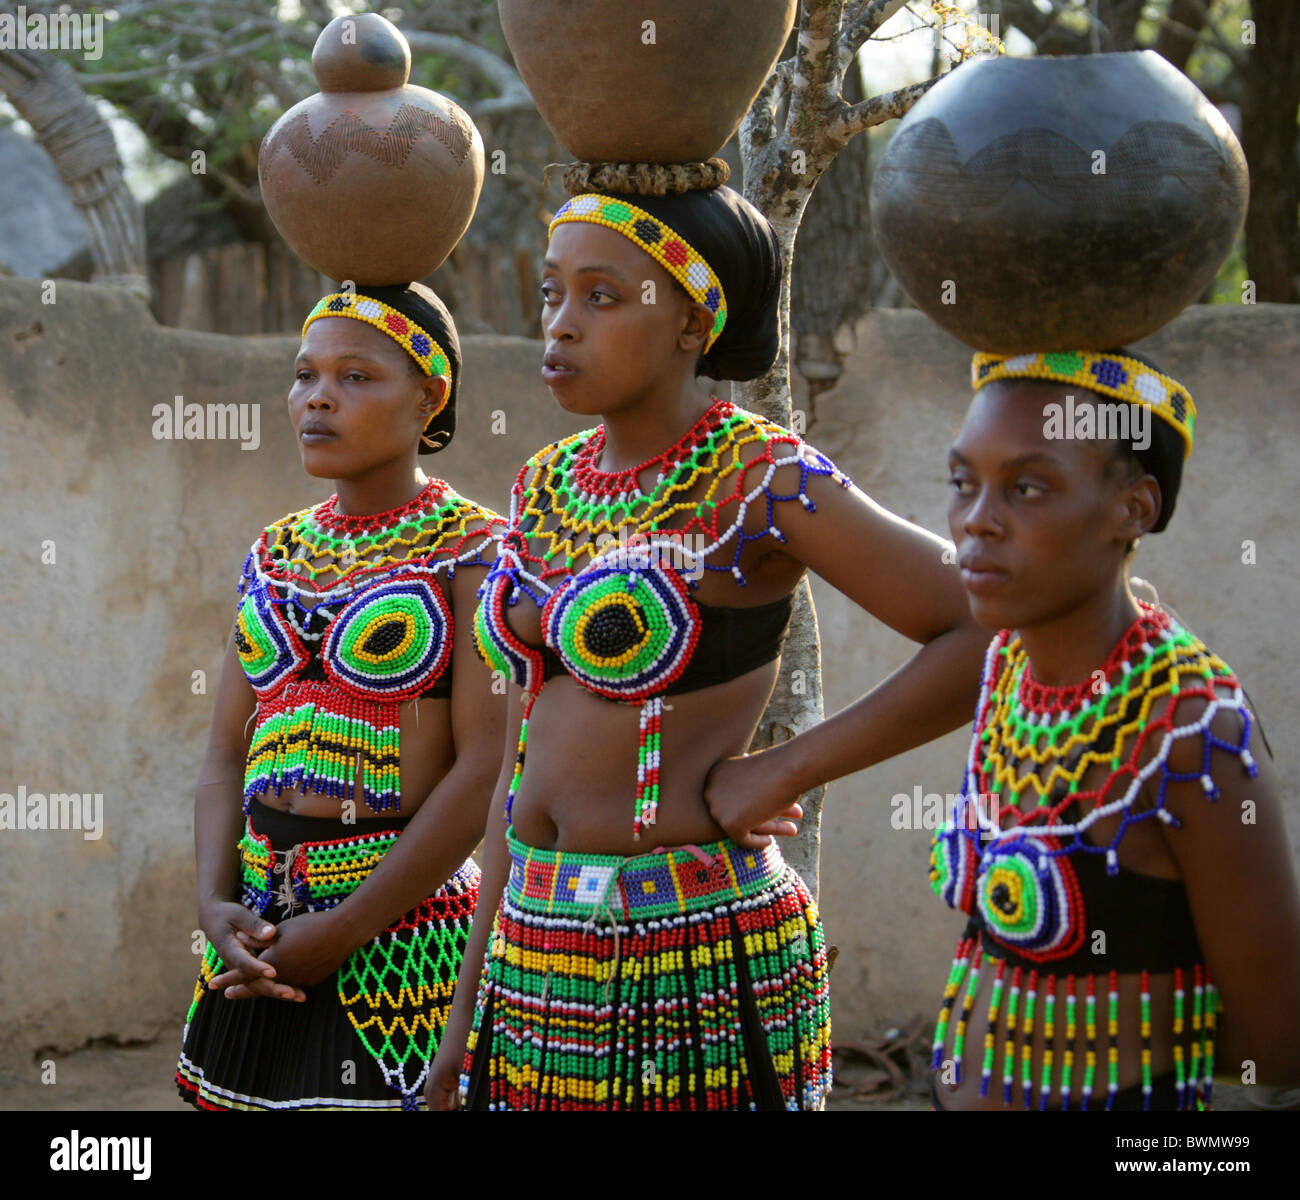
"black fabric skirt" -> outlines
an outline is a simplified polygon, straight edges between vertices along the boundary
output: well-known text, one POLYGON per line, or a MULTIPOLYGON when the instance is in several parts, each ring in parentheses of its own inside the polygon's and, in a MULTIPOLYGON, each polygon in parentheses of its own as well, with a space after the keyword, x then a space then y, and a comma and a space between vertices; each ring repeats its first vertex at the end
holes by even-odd
MULTIPOLYGON (((225 969, 210 944, 206 949, 186 1021, 175 1079, 182 1098, 199 1108, 221 1110, 417 1109, 424 1106, 423 1086, 449 1012, 455 982, 478 895, 480 872, 469 858, 446 884, 350 956, 331 978, 307 989, 305 1003, 266 998, 229 1000, 206 984, 225 969)), ((338 904, 362 882, 400 835, 407 818, 377 818, 352 823, 280 812, 253 800, 241 843, 242 903, 274 926, 303 912, 323 911, 338 904)))

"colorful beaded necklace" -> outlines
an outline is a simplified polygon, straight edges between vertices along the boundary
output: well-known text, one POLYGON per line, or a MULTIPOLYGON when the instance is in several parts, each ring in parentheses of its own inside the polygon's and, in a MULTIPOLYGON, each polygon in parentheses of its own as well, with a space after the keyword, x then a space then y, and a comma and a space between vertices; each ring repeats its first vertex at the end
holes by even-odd
POLYGON ((400 808, 399 703, 422 695, 448 667, 453 639, 452 613, 435 579, 443 571, 450 580, 458 563, 486 565, 481 553, 505 520, 461 496, 442 480, 433 479, 408 503, 380 514, 339 514, 336 497, 270 524, 249 552, 240 583, 235 638, 239 659, 259 700, 245 774, 245 805, 268 788, 298 787, 349 800, 360 773, 365 801, 374 811, 400 808), (318 676, 307 673, 318 656, 318 676))
MULTIPOLYGON (((1050 983, 1045 1018, 1051 1026, 1056 982, 1049 966, 1077 952, 1085 935, 1083 901, 1071 854, 1104 854, 1108 876, 1119 874, 1118 846, 1129 826, 1153 817, 1175 828, 1180 823, 1165 804, 1170 782, 1197 781, 1211 802, 1220 795, 1209 769, 1214 748, 1236 754, 1250 778, 1259 771, 1248 747, 1254 718, 1231 668, 1163 609, 1138 601, 1141 611, 1097 673, 1081 684, 1059 687, 1038 683, 1019 637, 1002 630, 989 647, 961 799, 951 820, 936 834, 930 856, 930 886, 950 906, 976 916, 996 947, 1030 962, 1029 993, 1036 991, 1039 964, 1050 983), (1201 771, 1181 774, 1168 768, 1174 742, 1195 733, 1203 739, 1201 771), (1195 720, 1177 724, 1178 703, 1169 703, 1157 720, 1151 709, 1164 696, 1204 699, 1204 712, 1195 720), (1240 736, 1235 742, 1218 737, 1209 726, 1224 709, 1240 714, 1240 736), (1083 835, 1106 816, 1121 818, 1113 837, 1105 845, 1089 842, 1083 835), (1136 801, 1152 778, 1153 806, 1139 811, 1136 801), (1094 764, 1103 765, 1095 786, 1084 788, 1083 779, 1094 764), (1026 787, 1038 795, 1037 803, 1025 810, 1020 799, 1026 787), (1144 766, 1141 760, 1147 746, 1155 750, 1144 766)), ((936 1029, 933 1064, 939 1067, 952 1011, 964 977, 969 982, 956 1030, 955 1054, 959 1079, 965 1034, 984 956, 977 937, 963 936, 953 960, 936 1029)), ((1207 971, 1196 963, 1191 1085, 1202 1090, 1197 1103, 1208 1103, 1216 995, 1207 971), (1196 1076, 1204 1058, 1205 1078, 1196 1076)), ((994 1028, 1002 1000, 1006 959, 997 960, 980 1090, 985 1095, 993 1067, 994 1028)), ((1117 1092, 1118 980, 1109 973, 1109 1099, 1117 1092)), ((1187 1086, 1182 1048, 1184 1000, 1181 970, 1175 972, 1175 1063, 1180 1101, 1187 1086)), ((1149 985, 1142 972, 1143 1082, 1148 1102, 1151 1088, 1149 985)), ((1089 1047, 1095 1046, 1094 976, 1086 981, 1089 1047)), ((1084 1105, 1092 1091, 1097 1056, 1090 1048, 1085 1065, 1084 1105)), ((1067 1025, 1073 1039, 1075 978, 1068 975, 1067 1025)), ((1046 1107, 1052 1066, 1050 1049, 1044 1059, 1041 1104, 1046 1107)), ((1070 1050, 1058 1094, 1068 1108, 1070 1096, 1070 1050)), ((1012 974, 1012 1005, 1020 993, 1021 968, 1012 974)), ((1028 1032, 1024 1052, 1025 1096, 1029 1096, 1028 1032)), ((1008 1038, 1015 1033, 1015 1012, 1007 1008, 1008 1038)), ((1004 1070, 1004 1087, 1009 1100, 1012 1075, 1004 1070)), ((1028 997, 1023 1022, 1033 1018, 1028 997)))
POLYGON ((543 655, 511 634, 504 615, 524 591, 541 608, 544 639, 579 683, 608 698, 641 705, 634 837, 656 819, 661 773, 662 692, 683 672, 699 641, 699 613, 690 596, 699 579, 685 580, 669 559, 680 556, 707 570, 730 572, 741 587, 748 583, 739 565, 745 545, 768 534, 783 540, 772 511, 777 501, 798 499, 810 512, 816 509, 805 488, 810 474, 826 475, 848 489, 853 482, 826 457, 786 429, 715 397, 700 418, 669 448, 631 469, 606 473, 594 465, 606 442, 603 425, 548 445, 521 468, 512 490, 510 523, 497 560, 482 588, 475 620, 476 643, 485 662, 524 688, 527 697, 507 815, 522 776, 529 713, 543 682, 543 655), (783 495, 771 486, 778 468, 793 464, 801 470, 797 490, 783 495), (744 531, 749 506, 765 503, 766 527, 755 534, 744 531), (657 479, 647 494, 637 479, 653 468, 657 479), (708 558, 729 544, 731 562, 713 563, 708 558), (740 450, 756 442, 763 450, 746 463, 740 450), (541 553, 531 551, 532 539, 543 541, 541 553), (751 470, 758 478, 747 489, 751 470), (630 528, 626 545, 618 540, 630 528))

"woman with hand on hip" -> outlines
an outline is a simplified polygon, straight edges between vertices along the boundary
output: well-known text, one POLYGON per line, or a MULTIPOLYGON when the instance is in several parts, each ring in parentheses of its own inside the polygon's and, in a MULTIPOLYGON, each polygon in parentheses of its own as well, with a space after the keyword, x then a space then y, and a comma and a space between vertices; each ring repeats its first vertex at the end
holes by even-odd
POLYGON ((814 1109, 822 1106, 831 1081, 826 950, 815 903, 770 836, 794 832, 801 792, 935 737, 961 723, 973 701, 982 643, 941 540, 877 507, 824 455, 787 430, 697 388, 696 377, 743 380, 763 375, 779 351, 780 250, 767 220, 716 176, 677 194, 662 194, 671 171, 604 169, 570 169, 570 199, 555 215, 542 278, 543 376, 560 406, 601 423, 539 450, 518 473, 499 559, 480 592, 476 634, 483 657, 512 680, 507 753, 488 821, 482 913, 474 925, 452 1017, 426 1087, 430 1106, 505 1109, 814 1109), (795 587, 809 568, 923 647, 909 664, 848 709, 789 742, 752 756, 745 753, 771 692, 795 587))

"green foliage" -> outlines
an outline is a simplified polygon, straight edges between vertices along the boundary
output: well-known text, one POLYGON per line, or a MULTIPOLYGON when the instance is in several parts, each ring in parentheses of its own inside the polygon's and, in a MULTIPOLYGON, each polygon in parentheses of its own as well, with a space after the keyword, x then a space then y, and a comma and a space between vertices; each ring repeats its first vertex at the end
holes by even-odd
MULTIPOLYGON (((140 127, 158 153, 187 164, 194 149, 204 151, 209 169, 246 185, 255 183, 257 148, 268 129, 285 110, 317 90, 310 64, 311 49, 321 28, 320 17, 384 10, 363 0, 331 0, 327 3, 280 5, 261 0, 181 0, 165 5, 125 0, 105 11, 104 55, 99 60, 74 60, 85 91, 105 97, 140 127)), ((483 46, 501 42, 493 0, 408 4, 398 28, 462 32, 466 22, 484 25, 483 46), (445 25, 453 12, 462 28, 445 25)), ((492 93, 476 72, 458 59, 415 51, 410 82, 453 96, 462 104, 492 93)))

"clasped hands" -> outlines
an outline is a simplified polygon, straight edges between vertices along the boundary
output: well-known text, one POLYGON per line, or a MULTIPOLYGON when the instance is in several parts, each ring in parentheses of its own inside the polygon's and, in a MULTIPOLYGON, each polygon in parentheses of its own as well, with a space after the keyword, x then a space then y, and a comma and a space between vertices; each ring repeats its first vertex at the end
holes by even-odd
POLYGON ((202 927, 219 954, 224 970, 209 981, 209 990, 224 990, 227 999, 245 999, 259 996, 299 1002, 306 1001, 305 988, 324 981, 341 965, 353 948, 346 941, 332 912, 303 913, 274 926, 234 901, 214 904, 201 917, 202 927))
MULTIPOLYGON (((223 990, 229 1000, 245 999, 260 996, 298 1002, 306 1001, 305 988, 325 981, 345 960, 353 949, 333 911, 300 914, 274 926, 235 901, 212 903, 201 916, 201 925, 220 956, 224 970, 208 983, 209 990, 223 990)), ((734 842, 747 848, 762 849, 775 837, 795 836, 803 809, 791 795, 791 787, 761 754, 724 758, 714 765, 704 783, 704 800, 712 816, 734 842)))

